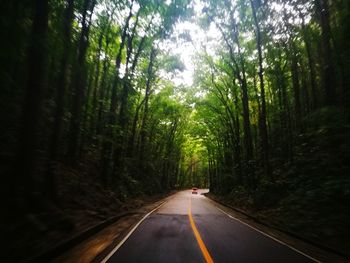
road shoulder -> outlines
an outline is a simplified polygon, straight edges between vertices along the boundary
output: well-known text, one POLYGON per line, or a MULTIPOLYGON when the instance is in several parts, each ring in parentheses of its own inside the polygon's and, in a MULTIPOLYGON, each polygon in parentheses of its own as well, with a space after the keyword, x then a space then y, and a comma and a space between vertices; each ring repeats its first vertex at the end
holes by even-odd
POLYGON ((215 197, 211 195, 205 195, 208 201, 213 203, 218 209, 228 216, 231 216, 236 219, 246 224, 252 228, 264 233, 271 238, 276 239, 281 242, 288 246, 321 262, 340 263, 344 263, 349 262, 349 260, 341 256, 331 252, 327 251, 305 241, 269 226, 266 224, 257 220, 252 216, 248 214, 243 211, 240 211, 221 201, 215 199, 215 197))
POLYGON ((172 194, 155 202, 147 204, 136 210, 131 214, 123 217, 103 229, 54 259, 49 262, 54 263, 78 263, 99 262, 105 258, 123 239, 145 215, 167 201, 172 198, 174 194, 172 194))

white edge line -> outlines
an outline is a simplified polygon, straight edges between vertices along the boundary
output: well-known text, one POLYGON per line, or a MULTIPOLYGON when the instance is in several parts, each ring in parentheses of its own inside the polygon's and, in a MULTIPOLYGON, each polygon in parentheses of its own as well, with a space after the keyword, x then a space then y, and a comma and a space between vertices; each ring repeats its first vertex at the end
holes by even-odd
MULTIPOLYGON (((286 243, 256 228, 235 217, 234 217, 220 208, 218 206, 214 205, 217 209, 226 215, 230 218, 234 220, 238 221, 243 224, 266 236, 283 245, 308 258, 318 263, 322 263, 322 262, 308 255, 301 251, 286 243)), ((213 200, 207 199, 211 201, 213 200)))
POLYGON ((137 228, 148 216, 158 209, 168 201, 165 201, 151 211, 144 216, 130 231, 117 245, 101 262, 102 263, 106 263, 112 256, 126 241, 137 228))

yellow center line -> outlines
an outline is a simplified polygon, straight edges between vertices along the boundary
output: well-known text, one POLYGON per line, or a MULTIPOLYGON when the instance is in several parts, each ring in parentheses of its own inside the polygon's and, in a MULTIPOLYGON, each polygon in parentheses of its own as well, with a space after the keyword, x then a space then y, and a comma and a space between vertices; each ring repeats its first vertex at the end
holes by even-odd
POLYGON ((188 211, 189 221, 195 236, 200 248, 203 255, 207 263, 214 263, 214 262, 202 239, 198 230, 193 219, 191 209, 191 198, 190 198, 188 211))

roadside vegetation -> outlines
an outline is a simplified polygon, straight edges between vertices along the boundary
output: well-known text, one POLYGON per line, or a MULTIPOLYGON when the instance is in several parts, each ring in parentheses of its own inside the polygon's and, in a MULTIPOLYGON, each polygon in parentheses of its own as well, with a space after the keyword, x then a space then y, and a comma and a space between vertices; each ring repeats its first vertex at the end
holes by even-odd
MULTIPOLYGON (((27 249, 26 254, 34 254, 60 239, 119 213, 139 206, 152 197, 188 187, 208 187, 215 197, 248 212, 264 221, 344 253, 349 253, 346 246, 350 243, 350 110, 350 3, 344 0, 224 1, 205 0, 199 1, 87 0, 31 1, 4 2, 1 9, 0 75, 1 125, 1 201, 6 211, 1 228, 8 238, 9 254, 13 255, 30 240, 39 240, 27 249), (186 70, 186 66, 169 43, 195 42, 195 35, 175 32, 176 24, 189 20, 204 31, 217 33, 219 37, 208 36, 209 48, 204 41, 192 58, 195 66, 192 85, 178 84, 172 78, 186 70), (19 233, 27 233, 18 240, 19 233)), ((19 261, 27 255, 18 255, 19 261)))
POLYGON ((215 26, 222 35, 214 55, 204 51, 198 54, 195 84, 193 88, 206 95, 195 99, 196 104, 194 118, 197 128, 194 136, 202 139, 207 151, 208 169, 211 193, 218 198, 249 213, 265 222, 341 252, 348 254, 350 214, 348 210, 350 203, 350 158, 349 71, 349 25, 350 5, 344 1, 207 1, 200 20, 203 27, 209 28, 215 26))

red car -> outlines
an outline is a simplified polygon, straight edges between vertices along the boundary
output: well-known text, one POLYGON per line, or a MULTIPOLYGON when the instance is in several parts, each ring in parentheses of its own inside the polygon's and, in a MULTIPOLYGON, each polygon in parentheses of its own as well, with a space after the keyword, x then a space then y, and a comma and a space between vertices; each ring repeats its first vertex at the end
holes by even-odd
POLYGON ((198 194, 198 189, 194 187, 193 189, 192 187, 192 194, 198 194))

